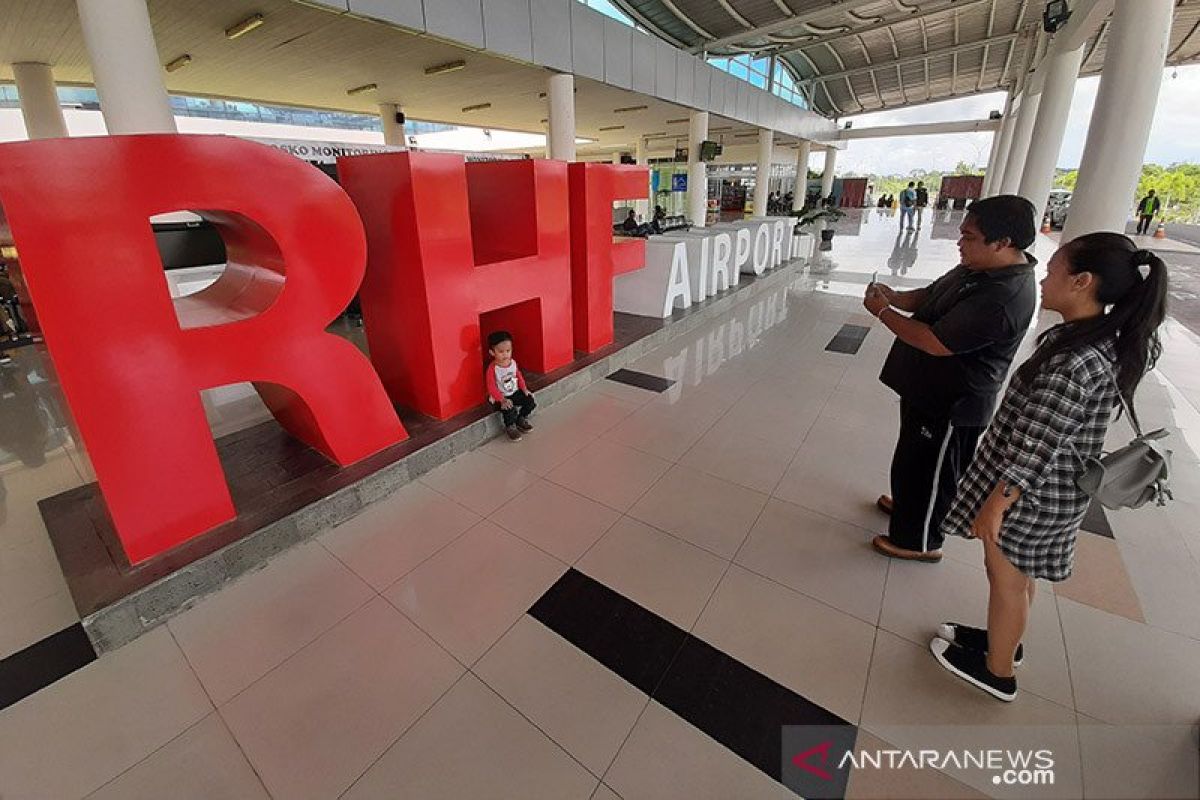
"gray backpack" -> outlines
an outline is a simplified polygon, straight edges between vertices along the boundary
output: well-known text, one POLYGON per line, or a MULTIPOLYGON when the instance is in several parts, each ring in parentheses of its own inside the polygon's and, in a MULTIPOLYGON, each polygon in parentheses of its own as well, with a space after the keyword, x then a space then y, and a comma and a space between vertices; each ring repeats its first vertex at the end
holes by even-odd
POLYGON ((1099 458, 1083 459, 1076 453, 1083 465, 1082 471, 1075 481, 1079 489, 1108 509, 1138 508, 1153 500, 1160 507, 1173 497, 1169 486, 1172 452, 1159 443, 1169 435, 1164 428, 1144 434, 1137 419, 1118 389, 1118 396, 1125 414, 1134 429, 1136 437, 1128 444, 1099 458))

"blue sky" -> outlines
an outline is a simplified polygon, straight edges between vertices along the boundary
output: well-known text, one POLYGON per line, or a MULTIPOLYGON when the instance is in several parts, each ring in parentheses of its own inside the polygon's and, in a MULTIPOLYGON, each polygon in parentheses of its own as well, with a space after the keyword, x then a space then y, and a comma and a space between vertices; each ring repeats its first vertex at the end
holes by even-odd
MULTIPOLYGON (((917 169, 952 169, 960 160, 985 165, 990 152, 992 134, 955 134, 937 137, 935 147, 931 147, 932 137, 911 137, 854 141, 838 157, 838 173, 904 174, 917 169)), ((1164 71, 1155 119, 1145 161, 1163 164, 1182 162, 1200 163, 1200 64, 1164 71)), ((855 128, 925 122, 986 118, 991 110, 1003 110, 1004 93, 995 93, 895 111, 887 111, 853 117, 855 128)), ((1098 75, 1077 82, 1063 147, 1058 162, 1059 167, 1074 168, 1079 165, 1099 84, 1098 75)))

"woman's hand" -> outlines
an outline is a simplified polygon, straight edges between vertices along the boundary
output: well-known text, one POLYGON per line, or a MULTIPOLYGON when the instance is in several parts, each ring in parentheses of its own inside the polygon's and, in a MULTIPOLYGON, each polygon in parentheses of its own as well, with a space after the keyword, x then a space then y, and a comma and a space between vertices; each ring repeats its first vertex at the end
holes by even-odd
POLYGON ((863 302, 864 307, 874 316, 878 317, 882 311, 891 305, 884 293, 880 291, 879 284, 870 284, 865 295, 863 302))
POLYGON ((512 400, 506 398, 501 401, 500 405, 503 410, 511 410, 514 406, 512 400))
POLYGON ((1005 512, 989 500, 983 505, 972 523, 971 530, 974 537, 986 542, 998 545, 1005 512))

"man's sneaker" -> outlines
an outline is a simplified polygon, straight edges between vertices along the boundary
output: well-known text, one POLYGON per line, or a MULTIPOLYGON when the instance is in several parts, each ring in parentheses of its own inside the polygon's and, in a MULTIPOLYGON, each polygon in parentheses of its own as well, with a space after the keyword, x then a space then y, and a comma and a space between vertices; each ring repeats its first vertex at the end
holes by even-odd
POLYGON ((511 425, 504 428, 510 440, 516 441, 522 438, 520 431, 516 425, 511 425))
POLYGON ((935 637, 930 643, 930 649, 936 659, 945 669, 1002 701, 1010 702, 1016 699, 1017 685, 1015 677, 1000 677, 995 675, 987 668, 985 653, 967 649, 935 637))
MULTIPOLYGON (((988 649, 988 635, 987 630, 952 622, 944 622, 937 628, 937 636, 947 641, 968 649, 986 653, 988 649)), ((1023 661, 1023 644, 1018 644, 1016 649, 1013 663, 1014 667, 1019 667, 1023 661)))
POLYGON ((533 425, 525 418, 521 418, 516 422, 516 426, 523 432, 528 432, 533 430, 533 425))

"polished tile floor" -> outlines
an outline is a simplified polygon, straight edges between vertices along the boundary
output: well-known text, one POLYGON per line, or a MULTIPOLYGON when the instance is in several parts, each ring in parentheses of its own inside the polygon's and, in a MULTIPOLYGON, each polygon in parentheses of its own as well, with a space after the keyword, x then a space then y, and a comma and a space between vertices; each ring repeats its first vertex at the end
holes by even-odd
MULTIPOLYGON (((1033 610, 1017 702, 1001 705, 938 669, 925 645, 943 618, 983 623, 987 588, 979 546, 956 539, 940 565, 895 564, 872 553, 868 539, 887 525, 871 503, 886 487, 898 402, 876 379, 890 340, 876 324, 854 355, 824 349, 845 324, 872 326, 856 299, 873 271, 896 285, 921 285, 955 263, 954 218, 936 218, 916 236, 897 235, 894 217, 872 210, 843 222, 833 248, 808 270, 788 268, 722 318, 645 356, 630 368, 675 381, 661 393, 606 380, 536 415, 537 430, 518 443, 498 439, 394 493, 348 522, 281 556, 145 636, 0 712, 0 797, 335 798, 742 798, 795 796, 725 744, 528 613, 570 569, 795 695, 857 726, 861 747, 1002 746, 1032 726, 1056 738, 1056 786, 1048 795, 991 786, 970 775, 929 770, 853 771, 848 797, 1196 797, 1200 682, 1200 341, 1177 324, 1167 327, 1165 358, 1138 398, 1147 423, 1176 427, 1176 502, 1166 508, 1107 514, 1114 538, 1081 532, 1077 575, 1059 587, 1043 585, 1033 610)), ((88 479, 87 463, 72 442, 48 371, 26 352, 6 374, 3 420, 5 511, 0 546, 0 658, 76 621, 34 503, 88 479)), ((261 410, 238 388, 210 395, 214 429, 224 432, 258 420, 261 410)))

